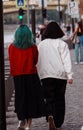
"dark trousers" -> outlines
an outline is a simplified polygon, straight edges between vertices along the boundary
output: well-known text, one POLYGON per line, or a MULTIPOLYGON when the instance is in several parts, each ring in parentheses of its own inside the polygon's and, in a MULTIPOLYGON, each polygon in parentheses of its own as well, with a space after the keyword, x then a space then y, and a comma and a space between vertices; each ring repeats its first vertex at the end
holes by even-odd
POLYGON ((43 87, 44 97, 46 101, 46 116, 53 115, 54 119, 55 126, 57 127, 61 127, 61 125, 62 125, 64 121, 65 111, 65 95, 66 85, 67 81, 65 80, 53 78, 46 78, 41 80, 42 82, 43 87))

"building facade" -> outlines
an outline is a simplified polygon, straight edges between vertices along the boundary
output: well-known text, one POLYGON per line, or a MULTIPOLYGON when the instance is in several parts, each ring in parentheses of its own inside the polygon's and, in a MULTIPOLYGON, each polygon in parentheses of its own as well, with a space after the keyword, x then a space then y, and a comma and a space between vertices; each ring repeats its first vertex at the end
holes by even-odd
POLYGON ((79 0, 79 10, 81 15, 83 15, 83 0, 79 0))
MULTIPOLYGON (((9 13, 17 11, 18 9, 16 6, 16 0, 11 0, 7 1, 4 1, 3 4, 3 12, 5 13, 9 13)), ((58 0, 47 0, 47 9, 55 9, 55 8, 58 4, 58 0)), ((67 6, 67 0, 60 0, 60 5, 64 7, 65 6, 67 6)), ((40 8, 38 4, 38 0, 35 0, 35 8, 38 9, 40 8)), ((27 0, 25 0, 25 9, 27 9, 27 0)), ((30 5, 30 0, 28 0, 29 2, 29 7, 30 5)))
MULTIPOLYGON (((59 6, 61 6, 63 9, 61 13, 62 16, 61 17, 63 18, 61 18, 63 22, 66 21, 68 22, 69 21, 71 16, 69 16, 68 12, 66 13, 67 8, 68 10, 68 2, 70 2, 73 0, 47 0, 47 5, 46 9, 49 10, 46 12, 48 12, 47 16, 48 15, 47 19, 50 20, 49 17, 50 15, 52 20, 57 20, 58 22, 59 16, 58 18, 59 14, 60 16, 59 11, 61 11, 56 8, 59 6), (51 15, 52 14, 54 15, 51 15)), ((16 7, 16 0, 8 0, 10 1, 5 1, 3 2, 3 6, 4 18, 6 22, 7 23, 13 20, 14 22, 15 23, 16 23, 18 15, 18 10, 20 9, 16 7), (14 12, 14 16, 13 14, 14 12)), ((39 7, 39 3, 37 2, 40 0, 35 0, 36 17, 36 19, 39 23, 39 21, 42 17, 42 15, 41 8, 43 7, 39 7)), ((74 0, 75 2, 78 1, 79 5, 79 12, 80 16, 83 15, 83 0, 74 0)), ((31 6, 30 3, 31 5, 30 1, 32 0, 25 0, 25 7, 22 9, 25 9, 27 12, 27 3, 29 3, 29 10, 31 10, 31 6)), ((24 17, 28 17, 26 15, 28 14, 25 14, 24 17)), ((33 3, 33 0, 32 1, 33 3)))

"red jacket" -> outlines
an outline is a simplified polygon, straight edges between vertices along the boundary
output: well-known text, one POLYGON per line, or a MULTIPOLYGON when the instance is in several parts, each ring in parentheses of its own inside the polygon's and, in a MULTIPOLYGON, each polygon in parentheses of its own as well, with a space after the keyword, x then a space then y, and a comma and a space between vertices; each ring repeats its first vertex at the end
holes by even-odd
POLYGON ((38 58, 38 53, 37 46, 35 45, 29 48, 25 49, 21 49, 17 48, 14 44, 10 44, 9 48, 8 49, 9 54, 10 68, 10 74, 13 76, 27 74, 33 74, 37 73, 36 62, 37 64, 38 58))

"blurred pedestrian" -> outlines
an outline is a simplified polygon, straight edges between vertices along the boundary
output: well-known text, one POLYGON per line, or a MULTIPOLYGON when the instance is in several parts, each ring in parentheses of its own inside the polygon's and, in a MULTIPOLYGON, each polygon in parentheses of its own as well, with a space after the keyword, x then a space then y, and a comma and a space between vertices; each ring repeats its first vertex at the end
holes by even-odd
POLYGON ((75 64, 79 64, 77 63, 83 64, 83 21, 82 20, 78 22, 75 30, 73 34, 74 36, 74 44, 75 42, 74 46, 75 44, 75 50, 74 48, 75 52, 75 64))
POLYGON ((43 23, 42 25, 39 26, 40 30, 40 34, 41 38, 40 38, 42 41, 43 37, 43 33, 46 27, 43 23))
POLYGON ((61 127, 64 121, 65 109, 65 93, 67 81, 70 84, 72 84, 73 81, 72 76, 72 68, 70 54, 69 49, 67 43, 64 42, 61 38, 62 38, 64 34, 59 25, 54 21, 53 21, 49 23, 46 28, 43 35, 44 40, 40 42, 38 46, 39 54, 37 67, 39 75, 39 76, 41 80, 44 91, 44 97, 46 101, 46 116, 48 116, 49 128, 49 130, 61 130, 61 127))
POLYGON ((71 27, 69 23, 68 23, 66 27, 67 29, 67 35, 70 36, 71 31, 71 27))
POLYGON ((32 118, 36 118, 41 116, 40 113, 40 89, 41 87, 39 77, 38 77, 36 65, 38 60, 38 52, 37 47, 34 43, 32 38, 32 34, 30 30, 27 25, 22 25, 18 27, 15 33, 15 39, 13 43, 9 45, 9 52, 10 68, 10 72, 11 76, 13 76, 14 83, 15 89, 15 111, 17 114, 18 120, 20 121, 18 127, 21 128, 25 128, 25 130, 29 130, 31 125, 32 118), (24 125, 25 121, 25 118, 27 120, 26 129, 24 125))

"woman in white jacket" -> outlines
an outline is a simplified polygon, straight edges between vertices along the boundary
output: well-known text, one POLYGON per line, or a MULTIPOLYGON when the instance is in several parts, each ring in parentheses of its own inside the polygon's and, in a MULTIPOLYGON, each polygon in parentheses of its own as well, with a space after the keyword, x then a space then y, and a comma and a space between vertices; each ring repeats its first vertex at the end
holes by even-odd
POLYGON ((64 121, 65 109, 65 94, 66 86, 67 82, 71 84, 72 84, 73 81, 72 76, 72 68, 70 54, 69 49, 67 43, 66 43, 61 39, 64 35, 63 31, 61 29, 58 24, 54 21, 53 21, 49 23, 46 28, 43 35, 43 42, 42 40, 38 46, 39 54, 39 55, 37 67, 40 79, 41 79, 42 84, 44 92, 44 96, 46 103, 46 116, 48 116, 49 128, 49 130, 61 130, 61 127, 64 121), (54 119, 54 123, 53 121, 54 119))

